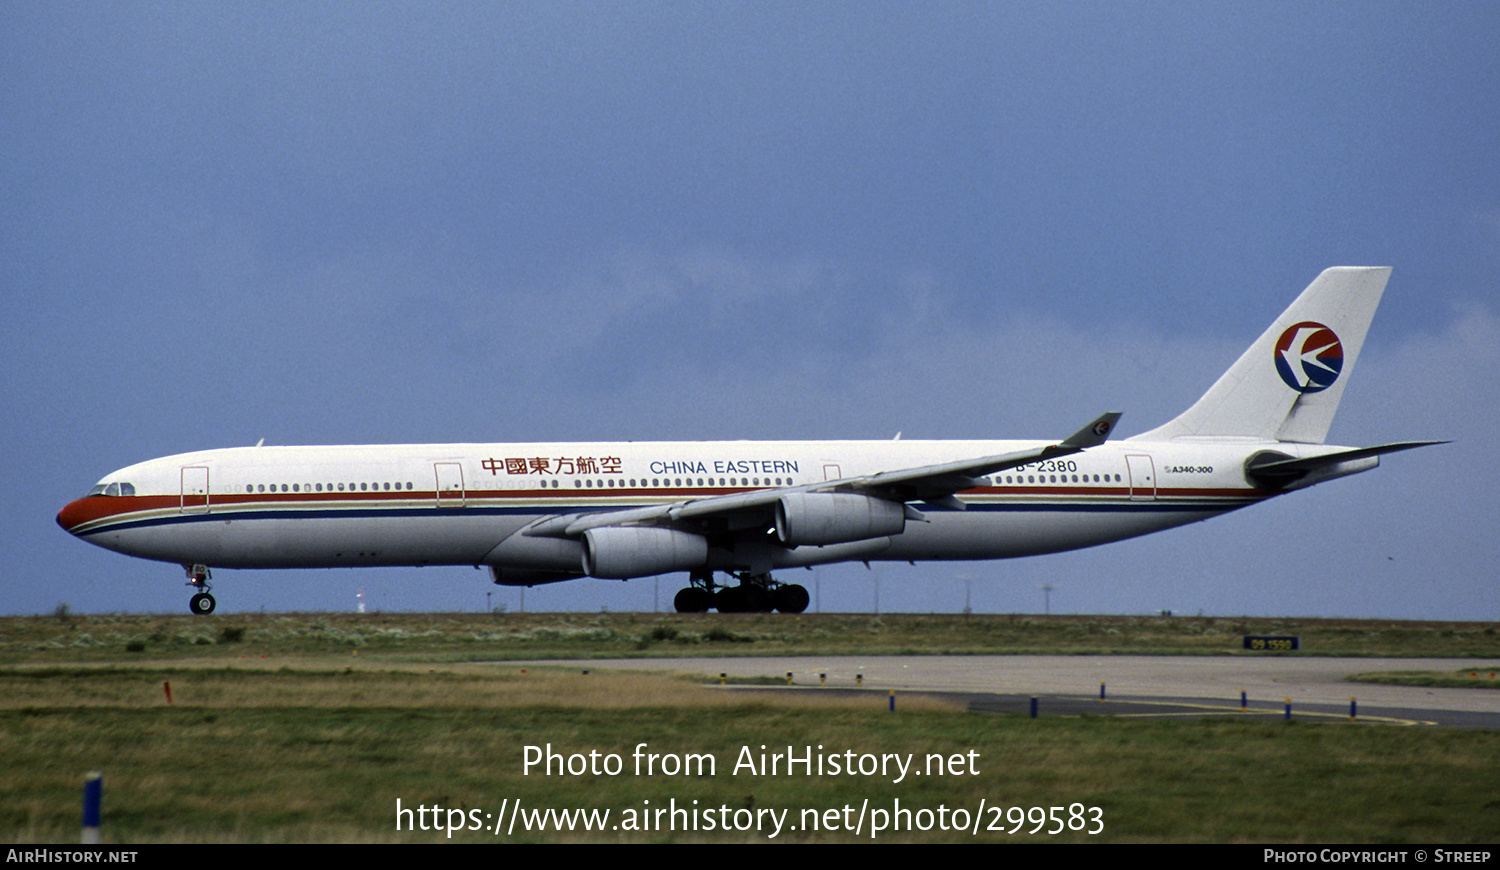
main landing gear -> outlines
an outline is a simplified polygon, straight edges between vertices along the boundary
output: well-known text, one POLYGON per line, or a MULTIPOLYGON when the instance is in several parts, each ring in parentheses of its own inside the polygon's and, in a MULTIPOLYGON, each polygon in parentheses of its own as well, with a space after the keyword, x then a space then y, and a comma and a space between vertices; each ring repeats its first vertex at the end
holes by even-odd
POLYGON ((216 607, 216 602, 214 598, 209 592, 211 588, 211 572, 207 566, 199 564, 185 566, 188 578, 188 585, 200 590, 190 598, 190 611, 196 615, 207 615, 213 613, 216 607))
POLYGON ((737 586, 717 586, 713 581, 711 572, 700 572, 690 575, 690 586, 679 591, 674 599, 675 610, 681 613, 702 613, 715 608, 721 613, 749 613, 778 611, 784 613, 803 613, 811 600, 808 591, 802 585, 778 583, 768 574, 753 574, 746 572, 736 575, 739 581, 737 586))

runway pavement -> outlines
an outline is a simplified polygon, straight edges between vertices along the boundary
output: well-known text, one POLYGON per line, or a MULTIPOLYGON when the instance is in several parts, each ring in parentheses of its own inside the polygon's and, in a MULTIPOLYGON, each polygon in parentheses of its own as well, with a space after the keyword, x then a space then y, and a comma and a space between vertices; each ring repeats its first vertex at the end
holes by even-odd
POLYGON ((1047 699, 1045 713, 1180 716, 1238 712, 1242 689, 1253 708, 1279 716, 1289 698, 1294 714, 1347 719, 1351 698, 1356 698, 1361 719, 1500 729, 1500 689, 1447 689, 1346 682, 1348 674, 1376 671, 1454 671, 1477 667, 1483 681, 1492 669, 1500 683, 1500 661, 1477 659, 1421 659, 1272 656, 1022 656, 892 656, 748 657, 551 661, 538 664, 739 677, 780 677, 792 672, 795 687, 818 687, 823 673, 828 689, 852 689, 861 675, 864 689, 953 693, 968 698, 972 709, 1024 712, 1032 696, 1047 699), (1108 704, 1098 704, 1101 682, 1105 685, 1108 704))

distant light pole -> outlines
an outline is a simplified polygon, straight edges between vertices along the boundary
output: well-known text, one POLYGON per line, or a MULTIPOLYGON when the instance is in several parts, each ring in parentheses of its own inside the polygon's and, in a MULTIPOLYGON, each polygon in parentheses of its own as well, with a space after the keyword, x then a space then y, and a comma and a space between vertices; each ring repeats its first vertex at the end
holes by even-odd
POLYGON ((960 574, 955 577, 964 583, 965 592, 963 612, 965 615, 972 614, 971 597, 971 586, 973 578, 970 574, 960 574))
POLYGON ((1053 584, 1045 583, 1038 586, 1044 593, 1044 614, 1050 615, 1050 593, 1055 587, 1053 584))

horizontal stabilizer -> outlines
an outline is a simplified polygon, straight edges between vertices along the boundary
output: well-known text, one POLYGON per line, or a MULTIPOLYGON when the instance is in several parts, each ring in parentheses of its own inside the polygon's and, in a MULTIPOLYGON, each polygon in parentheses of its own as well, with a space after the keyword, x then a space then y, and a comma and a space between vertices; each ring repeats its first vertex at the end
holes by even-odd
POLYGON ((1264 485, 1279 489, 1297 488, 1374 467, 1380 455, 1449 442, 1445 441, 1414 441, 1343 450, 1311 457, 1297 458, 1275 451, 1265 451, 1252 456, 1245 464, 1246 475, 1264 485))
POLYGON ((1332 464, 1381 455, 1426 446, 1450 443, 1450 441, 1428 441, 1404 442, 1348 450, 1301 459, 1293 458, 1277 459, 1271 458, 1274 454, 1267 456, 1267 461, 1251 460, 1246 467, 1247 472, 1258 475, 1274 476, 1299 474, 1332 464))

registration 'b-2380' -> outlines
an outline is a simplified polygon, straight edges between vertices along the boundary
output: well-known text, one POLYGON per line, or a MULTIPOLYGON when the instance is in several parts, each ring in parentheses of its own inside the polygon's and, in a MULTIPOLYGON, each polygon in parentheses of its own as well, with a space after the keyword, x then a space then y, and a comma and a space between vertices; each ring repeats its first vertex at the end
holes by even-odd
POLYGON ((1207 518, 1379 465, 1379 455, 1435 442, 1406 442, 1367 447, 1330 446, 1324 440, 1390 273, 1389 268, 1341 267, 1325 270, 1198 401, 1180 416, 1148 432, 1110 443, 1119 413, 1105 413, 1062 440, 918 441, 523 443, 228 448, 165 457, 114 471, 57 515, 60 526, 90 543, 126 554, 183 565, 192 586, 191 611, 211 613, 210 568, 485 565, 499 585, 532 585, 586 577, 625 579, 681 572, 690 579, 674 600, 679 612, 804 611, 810 599, 804 586, 774 580, 772 571, 854 560, 982 560, 1064 551, 1139 536, 1207 518))

